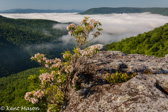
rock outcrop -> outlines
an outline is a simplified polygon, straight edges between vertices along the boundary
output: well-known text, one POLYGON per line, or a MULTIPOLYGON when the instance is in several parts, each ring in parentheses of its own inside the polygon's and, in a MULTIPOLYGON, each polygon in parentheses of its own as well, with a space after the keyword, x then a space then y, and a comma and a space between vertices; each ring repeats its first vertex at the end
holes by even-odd
POLYGON ((119 51, 101 51, 90 59, 84 58, 79 59, 75 66, 78 71, 74 76, 72 80, 72 86, 78 86, 79 88, 75 91, 70 91, 70 95, 69 100, 63 111, 66 112, 167 112, 168 110, 168 74, 167 76, 168 70, 168 60, 167 56, 162 58, 158 58, 154 56, 147 56, 136 54, 125 54, 119 51), (124 83, 114 84, 108 84, 106 80, 106 73, 114 73, 117 71, 121 72, 125 72, 129 74, 135 73, 137 74, 135 77, 124 83))

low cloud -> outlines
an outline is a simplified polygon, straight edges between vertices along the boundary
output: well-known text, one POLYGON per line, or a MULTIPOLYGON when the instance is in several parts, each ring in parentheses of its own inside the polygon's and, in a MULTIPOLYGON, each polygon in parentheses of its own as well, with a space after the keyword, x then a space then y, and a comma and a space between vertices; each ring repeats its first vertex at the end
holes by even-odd
POLYGON ((66 35, 62 36, 61 40, 63 41, 63 45, 66 45, 70 43, 75 43, 75 41, 74 37, 73 37, 69 35, 66 35))
POLYGON ((69 25, 67 24, 57 24, 52 27, 55 29, 66 30, 66 27, 69 25))
MULTIPOLYGON (((69 22, 73 22, 77 24, 79 24, 82 19, 86 16, 86 17, 90 17, 94 19, 99 20, 102 24, 103 32, 101 36, 93 41, 94 42, 99 42, 105 44, 120 40, 127 37, 134 36, 138 35, 140 33, 147 32, 155 28, 163 25, 166 23, 168 23, 168 16, 164 16, 156 14, 146 13, 134 13, 114 14, 109 14, 89 15, 82 15, 75 13, 35 13, 37 14, 31 13, 33 14, 0 14, 0 15, 11 18, 15 18, 38 19, 44 19, 56 21, 65 23, 69 22)), ((66 35, 62 37, 62 41, 66 44, 70 43, 75 42, 73 38, 67 35, 66 35)), ((67 25, 68 24, 56 24, 58 25, 54 25, 53 28, 60 29, 65 29, 67 25)))
POLYGON ((29 51, 33 49, 33 50, 46 49, 51 49, 55 48, 55 45, 51 43, 46 43, 44 44, 35 44, 29 45, 25 47, 25 50, 29 51))

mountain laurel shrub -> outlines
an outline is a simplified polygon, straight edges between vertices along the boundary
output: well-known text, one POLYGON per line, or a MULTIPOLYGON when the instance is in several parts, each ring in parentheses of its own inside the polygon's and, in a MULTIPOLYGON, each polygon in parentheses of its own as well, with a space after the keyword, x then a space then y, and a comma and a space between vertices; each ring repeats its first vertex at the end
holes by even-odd
MULTIPOLYGON (((44 54, 42 54, 38 53, 31 57, 31 60, 37 61, 38 63, 46 68, 47 68, 47 72, 45 69, 39 77, 41 83, 37 89, 33 91, 25 93, 25 100, 26 100, 34 104, 38 103, 39 102, 43 102, 44 105, 48 107, 47 112, 59 112, 64 102, 65 88, 65 84, 67 81, 69 76, 73 73, 75 69, 73 65, 77 60, 80 57, 86 57, 88 58, 99 51, 99 46, 95 46, 90 48, 86 48, 82 50, 81 51, 80 47, 88 43, 99 36, 101 33, 102 29, 100 28, 101 24, 100 22, 93 19, 88 18, 90 17, 86 17, 81 21, 80 25, 76 25, 73 23, 68 26, 67 25, 67 30, 69 30, 69 35, 74 36, 77 43, 77 47, 75 48, 74 49, 72 53, 69 51, 65 51, 63 54, 63 60, 59 59, 60 58, 50 59, 46 58, 44 54), (91 39, 89 38, 90 34, 93 35, 91 39)), ((28 78, 34 81, 35 77, 36 76, 32 76, 28 78)))

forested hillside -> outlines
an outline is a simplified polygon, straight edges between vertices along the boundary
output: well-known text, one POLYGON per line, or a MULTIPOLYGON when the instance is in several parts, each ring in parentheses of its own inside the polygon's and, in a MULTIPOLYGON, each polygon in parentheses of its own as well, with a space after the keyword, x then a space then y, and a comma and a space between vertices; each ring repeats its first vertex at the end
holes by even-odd
POLYGON ((44 48, 35 49, 35 45, 39 44, 43 44, 52 42, 56 45, 61 42, 59 38, 63 35, 67 34, 67 30, 53 29, 53 25, 60 24, 60 23, 54 21, 44 20, 37 20, 17 19, 11 19, 0 16, 0 59, 1 57, 0 64, 0 77, 5 76, 25 70, 29 68, 35 67, 38 65, 37 64, 30 61, 30 57, 35 53, 39 52, 44 53, 49 57, 53 57, 57 56, 59 57, 62 52, 61 48, 56 50, 44 48), (29 46, 33 46, 29 49, 25 49, 29 46))
POLYGON ((103 14, 118 13, 138 13, 149 12, 155 14, 168 15, 168 8, 140 8, 126 7, 113 8, 107 7, 104 7, 100 8, 95 8, 89 9, 81 13, 82 14, 103 14))
POLYGON ((23 106, 28 107, 38 107, 42 110, 40 111, 44 111, 43 108, 45 108, 44 105, 39 104, 33 105, 34 104, 27 102, 29 101, 25 101, 24 96, 27 91, 31 91, 39 85, 38 80, 34 80, 34 81, 28 79, 29 76, 30 78, 30 75, 33 75, 37 77, 41 74, 40 70, 42 69, 40 66, 39 68, 35 68, 24 71, 16 74, 12 74, 11 76, 0 78, 0 106, 18 107, 19 105, 19 107, 23 106))
POLYGON ((106 46, 108 50, 118 50, 128 54, 133 54, 135 53, 147 55, 154 55, 158 57, 162 57, 168 54, 168 24, 164 24, 166 25, 156 28, 153 30, 149 32, 146 32, 142 34, 137 35, 136 37, 132 37, 124 39, 118 42, 114 42, 110 44, 107 44, 106 46))

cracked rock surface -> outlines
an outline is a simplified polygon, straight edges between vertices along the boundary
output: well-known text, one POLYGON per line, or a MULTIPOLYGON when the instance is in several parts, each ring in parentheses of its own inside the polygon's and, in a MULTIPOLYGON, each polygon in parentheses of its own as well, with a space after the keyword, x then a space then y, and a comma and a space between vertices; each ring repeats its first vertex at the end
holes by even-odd
POLYGON ((125 54, 119 51, 101 51, 90 59, 86 59, 82 58, 77 61, 76 66, 79 70, 73 80, 74 85, 77 84, 81 87, 79 90, 71 92, 71 95, 66 107, 63 111, 66 112, 168 112, 168 74, 167 76, 168 70, 168 55, 162 58, 158 58, 154 56, 147 56, 136 54, 125 54), (111 73, 115 73, 117 71, 123 72, 132 73, 136 72, 138 75, 126 82, 117 84, 108 84, 105 80, 105 72, 111 73))
POLYGON ((168 87, 168 75, 162 74, 149 75, 147 74, 141 74, 143 75, 138 75, 127 82, 121 84, 113 85, 107 84, 103 85, 99 85, 91 87, 88 93, 88 97, 84 97, 80 95, 78 91, 73 94, 65 111, 66 112, 167 112, 168 110, 168 99, 167 95, 168 94, 161 90, 167 89, 165 88, 168 87), (159 88, 155 85, 159 85, 162 89, 159 88))
POLYGON ((92 66, 97 69, 94 69, 95 71, 91 70, 94 72, 97 71, 98 68, 100 72, 101 69, 101 71, 105 70, 109 70, 108 72, 113 69, 120 71, 133 72, 144 72, 144 70, 149 71, 153 73, 168 73, 168 59, 166 54, 166 56, 162 58, 158 58, 154 56, 148 56, 137 54, 125 54, 119 51, 100 51, 99 53, 95 55, 90 59, 83 59, 79 61, 78 66, 78 67, 82 67, 89 70, 89 67, 86 66, 92 66))

